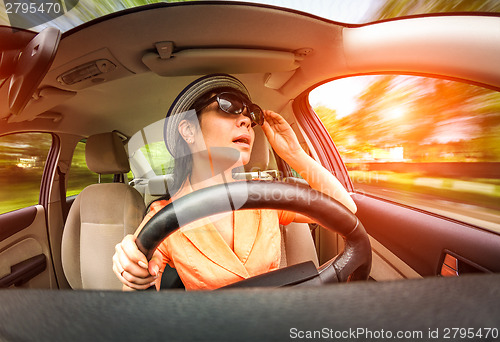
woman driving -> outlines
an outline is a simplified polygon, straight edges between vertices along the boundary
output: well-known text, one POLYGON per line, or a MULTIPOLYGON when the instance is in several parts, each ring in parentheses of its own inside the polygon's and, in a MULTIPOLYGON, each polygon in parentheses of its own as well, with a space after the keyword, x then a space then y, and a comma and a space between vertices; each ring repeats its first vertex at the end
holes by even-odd
POLYGON ((146 258, 138 249, 135 243, 136 236, 153 216, 172 201, 194 191, 210 186, 233 181, 233 169, 245 165, 249 162, 255 137, 253 126, 260 125, 274 151, 307 181, 311 187, 339 201, 354 213, 356 209, 354 202, 338 180, 304 151, 291 127, 280 115, 269 110, 264 110, 250 101, 250 95, 245 86, 236 78, 225 74, 215 74, 202 77, 191 83, 176 98, 168 111, 164 129, 164 136, 167 149, 175 159, 174 182, 165 196, 151 203, 149 211, 134 235, 128 235, 117 245, 113 260, 113 271, 123 284, 124 290, 145 289, 153 285, 159 289, 162 273, 167 263, 176 269, 187 290, 215 289, 254 276, 277 269, 280 261, 280 224, 286 225, 292 222, 313 222, 310 218, 300 214, 279 210, 260 209, 235 211, 211 216, 183 226, 164 240, 158 247, 149 263, 146 258))

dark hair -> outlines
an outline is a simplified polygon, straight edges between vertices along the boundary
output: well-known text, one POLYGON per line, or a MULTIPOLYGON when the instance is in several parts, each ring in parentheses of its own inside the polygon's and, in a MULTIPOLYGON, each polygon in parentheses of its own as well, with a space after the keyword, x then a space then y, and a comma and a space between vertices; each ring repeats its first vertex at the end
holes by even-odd
MULTIPOLYGON (((176 146, 177 150, 175 154, 182 157, 175 158, 173 172, 173 184, 168 187, 165 194, 159 198, 152 201, 147 205, 146 212, 148 212, 150 207, 153 202, 161 200, 169 200, 173 194, 177 193, 191 174, 193 165, 193 160, 189 148, 187 144, 180 134, 177 134, 176 140, 176 146)), ((208 91, 199 96, 190 107, 189 110, 199 108, 201 104, 205 102, 214 95, 223 92, 233 92, 241 95, 247 98, 247 96, 234 88, 228 87, 220 87, 208 91)), ((204 110, 196 110, 196 115, 201 128, 201 122, 200 117, 204 110)))

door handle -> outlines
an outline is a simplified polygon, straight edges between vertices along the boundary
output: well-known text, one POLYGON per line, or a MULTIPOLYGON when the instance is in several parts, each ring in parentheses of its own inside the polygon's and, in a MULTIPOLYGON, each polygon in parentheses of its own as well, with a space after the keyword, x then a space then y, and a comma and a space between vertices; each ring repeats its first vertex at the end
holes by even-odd
POLYGON ((9 287, 13 285, 20 286, 24 284, 45 270, 47 262, 45 254, 40 254, 12 266, 11 267, 11 273, 1 278, 0 279, 0 288, 5 288, 9 287))
POLYGON ((444 259, 441 269, 441 275, 447 277, 452 277, 459 276, 458 269, 458 262, 457 258, 446 253, 444 259))

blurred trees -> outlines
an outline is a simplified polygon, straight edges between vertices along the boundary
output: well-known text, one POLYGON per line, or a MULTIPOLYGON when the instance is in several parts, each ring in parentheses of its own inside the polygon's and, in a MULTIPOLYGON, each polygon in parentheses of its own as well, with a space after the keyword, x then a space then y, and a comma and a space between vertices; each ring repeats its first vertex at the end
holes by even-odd
POLYGON ((481 12, 500 12, 500 2, 497 0, 385 0, 377 14, 377 20, 386 19, 409 15, 430 13, 453 12, 470 12, 474 11, 481 12))
POLYGON ((52 143, 52 136, 47 133, 17 133, 0 137, 0 187, 2 190, 0 193, 0 213, 3 213, 38 203, 39 192, 42 175, 47 156, 52 143))
POLYGON ((367 76, 373 81, 359 94, 357 109, 351 114, 338 119, 334 109, 330 109, 323 106, 315 109, 335 141, 345 156, 357 159, 373 158, 373 150, 388 150, 395 147, 404 147, 404 158, 419 161, 500 161, 500 93, 481 87, 454 81, 412 76, 396 76, 382 75, 377 77, 367 76))
POLYGON ((129 8, 163 2, 171 3, 176 2, 195 1, 197 0, 126 0, 115 1, 99 0, 80 0, 74 10, 74 16, 83 21, 86 22, 99 17, 122 10, 129 8))
MULTIPOLYGON (((500 94, 495 91, 463 83, 423 77, 387 76, 379 76, 374 79, 358 97, 358 109, 353 113, 337 120, 335 113, 330 113, 336 122, 323 121, 339 147, 348 158, 373 158, 373 150, 400 146, 404 148, 404 158, 418 161, 500 161, 500 94)), ((410 15, 427 13, 480 11, 485 12, 500 12, 500 2, 496 0, 386 0, 379 10, 374 20, 378 20, 410 15)), ((326 120, 328 108, 315 108, 322 120, 326 120)))

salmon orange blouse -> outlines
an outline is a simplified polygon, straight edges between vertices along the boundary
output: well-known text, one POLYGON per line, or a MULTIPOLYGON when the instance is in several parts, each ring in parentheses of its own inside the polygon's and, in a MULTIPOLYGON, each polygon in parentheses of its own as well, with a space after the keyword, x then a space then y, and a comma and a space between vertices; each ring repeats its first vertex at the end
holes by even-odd
MULTIPOLYGON (((209 218, 204 218, 183 226, 164 240, 157 248, 162 256, 162 271, 167 263, 176 269, 187 290, 212 290, 254 276, 277 269, 280 263, 281 251, 281 240, 279 224, 287 225, 295 219, 295 213, 286 211, 261 209, 259 210, 242 210, 234 212, 234 249, 230 248, 209 218)), ((151 203, 149 212, 144 219, 139 228, 140 230, 154 214, 170 203, 170 201, 162 200, 151 203)), ((175 200, 193 191, 188 181, 172 199, 175 200)), ((161 277, 158 277, 156 286, 159 290, 161 277)))

